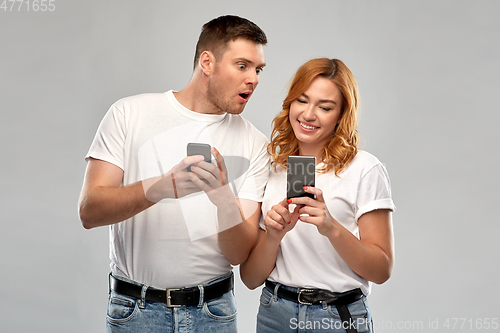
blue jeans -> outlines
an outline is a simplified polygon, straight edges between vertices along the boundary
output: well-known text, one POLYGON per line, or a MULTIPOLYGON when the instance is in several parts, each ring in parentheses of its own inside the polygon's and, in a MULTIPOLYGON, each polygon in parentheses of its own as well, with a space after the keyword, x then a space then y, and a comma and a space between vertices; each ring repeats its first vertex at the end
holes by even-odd
MULTIPOLYGON (((309 305, 301 304, 281 298, 277 296, 278 287, 286 289, 294 292, 298 292, 298 288, 282 285, 278 283, 275 290, 271 290, 266 287, 263 288, 260 300, 260 305, 257 320, 257 333, 294 332, 300 333, 319 332, 346 332, 345 328, 347 324, 343 324, 335 305, 309 305)), ((371 314, 368 306, 366 296, 363 297, 347 306, 352 317, 352 324, 357 329, 359 333, 368 332, 373 332, 371 314)))
MULTIPOLYGON (((152 333, 163 332, 167 333, 212 332, 232 333, 237 332, 237 324, 236 320, 237 312, 233 289, 218 298, 207 301, 200 300, 200 304, 196 305, 170 308, 164 303, 151 302, 120 294, 110 290, 107 315, 107 333, 152 333)), ((202 286, 207 286, 230 276, 232 272, 230 274, 220 277, 207 283, 202 286)), ((143 286, 143 295, 147 287, 143 286)), ((125 281, 140 285, 132 281, 125 281)))

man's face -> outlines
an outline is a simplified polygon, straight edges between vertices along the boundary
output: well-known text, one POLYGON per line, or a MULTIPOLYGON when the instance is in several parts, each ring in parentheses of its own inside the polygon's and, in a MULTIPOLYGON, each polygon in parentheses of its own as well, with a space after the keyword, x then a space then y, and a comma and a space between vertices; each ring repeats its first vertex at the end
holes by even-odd
POLYGON ((228 113, 233 114, 240 114, 243 110, 250 97, 257 86, 259 81, 259 75, 265 65, 263 46, 244 39, 239 39, 229 42, 227 49, 222 58, 216 61, 212 75, 210 77, 208 89, 208 99, 215 109, 214 112, 218 114, 228 113))

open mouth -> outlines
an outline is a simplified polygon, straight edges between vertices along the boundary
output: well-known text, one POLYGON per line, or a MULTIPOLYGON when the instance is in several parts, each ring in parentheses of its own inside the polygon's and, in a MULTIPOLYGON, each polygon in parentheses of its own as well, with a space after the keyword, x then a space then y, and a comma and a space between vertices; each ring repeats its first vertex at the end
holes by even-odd
POLYGON ((242 93, 238 95, 244 99, 244 100, 248 100, 250 96, 250 93, 242 93))

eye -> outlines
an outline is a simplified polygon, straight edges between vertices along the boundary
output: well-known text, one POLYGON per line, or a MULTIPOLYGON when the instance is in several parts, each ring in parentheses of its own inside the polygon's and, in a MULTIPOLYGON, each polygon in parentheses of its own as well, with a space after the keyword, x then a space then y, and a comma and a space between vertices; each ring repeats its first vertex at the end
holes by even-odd
POLYGON ((242 70, 246 68, 246 64, 240 63, 239 65, 238 63, 238 68, 242 70))
POLYGON ((302 104, 306 104, 308 102, 306 100, 299 98, 297 98, 297 102, 302 104))
POLYGON ((263 70, 263 68, 256 68, 256 74, 259 75, 263 70))
POLYGON ((328 107, 320 107, 322 110, 327 111, 331 111, 332 109, 328 107))

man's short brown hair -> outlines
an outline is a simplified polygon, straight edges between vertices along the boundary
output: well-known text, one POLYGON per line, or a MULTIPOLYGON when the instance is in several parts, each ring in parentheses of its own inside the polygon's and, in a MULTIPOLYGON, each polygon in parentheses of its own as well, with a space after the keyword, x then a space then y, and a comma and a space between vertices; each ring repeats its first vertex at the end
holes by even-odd
POLYGON ((259 28, 256 24, 244 18, 238 17, 239 16, 226 15, 214 19, 203 25, 202 30, 197 43, 194 61, 194 68, 196 68, 201 53, 205 51, 210 51, 214 54, 217 61, 219 61, 226 50, 229 42, 240 38, 248 40, 258 44, 266 45, 267 41, 267 38, 263 30, 259 28))

